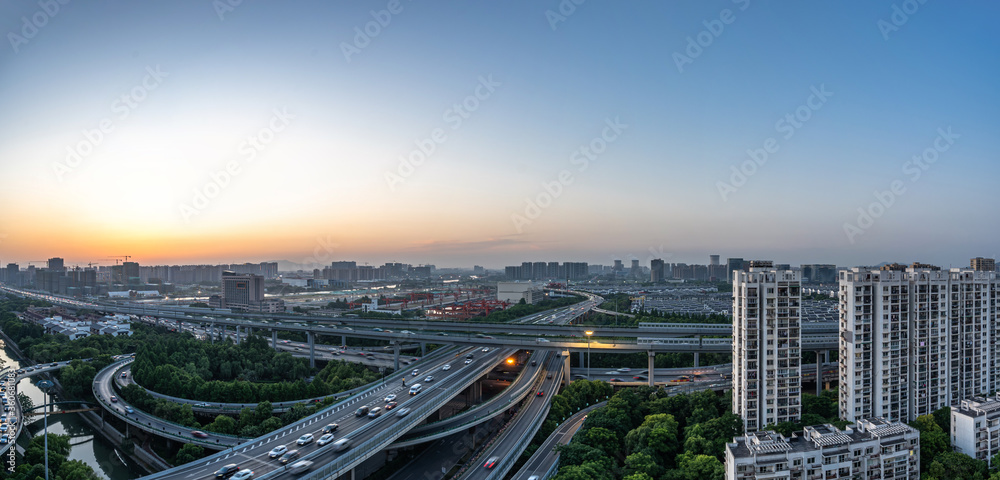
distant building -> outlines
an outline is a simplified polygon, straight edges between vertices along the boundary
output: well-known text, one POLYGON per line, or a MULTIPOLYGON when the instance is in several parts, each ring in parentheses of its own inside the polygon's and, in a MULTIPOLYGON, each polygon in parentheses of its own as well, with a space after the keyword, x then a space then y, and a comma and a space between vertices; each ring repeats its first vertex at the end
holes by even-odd
POLYGON ((650 265, 650 281, 655 283, 658 282, 662 282, 664 279, 664 268, 665 262, 661 259, 652 259, 650 265))
POLYGON ((976 258, 971 259, 970 264, 972 269, 978 271, 982 271, 995 272, 996 270, 995 260, 991 258, 976 257, 976 258))
POLYGON ((727 282, 731 282, 733 278, 733 271, 738 270, 744 270, 744 258, 728 258, 726 264, 727 268, 726 279, 727 277, 727 282))
POLYGON ((524 299, 526 303, 534 303, 536 296, 540 298, 540 295, 536 295, 534 291, 536 287, 530 282, 497 282, 497 300, 512 303, 519 303, 520 300, 524 299))
POLYGON ((863 480, 885 479, 900 480, 920 480, 920 460, 919 431, 902 423, 890 423, 877 418, 861 419, 852 427, 841 430, 829 424, 805 427, 801 436, 797 435, 787 438, 773 431, 758 431, 736 438, 726 445, 726 480, 823 480, 840 479, 863 480))
POLYGON ((47 264, 48 270, 55 272, 62 272, 65 270, 64 263, 64 259, 59 257, 55 257, 48 259, 47 264))
POLYGON ((226 270, 222 275, 222 295, 210 297, 209 305, 214 308, 227 308, 234 312, 243 311, 271 313, 285 312, 284 300, 276 299, 265 299, 264 276, 252 274, 239 274, 226 270))
POLYGON ((818 283, 837 283, 837 266, 830 264, 802 264, 800 267, 802 272, 803 282, 818 283))
POLYGON ((709 266, 719 266, 720 264, 720 255, 710 255, 710 261, 709 266))

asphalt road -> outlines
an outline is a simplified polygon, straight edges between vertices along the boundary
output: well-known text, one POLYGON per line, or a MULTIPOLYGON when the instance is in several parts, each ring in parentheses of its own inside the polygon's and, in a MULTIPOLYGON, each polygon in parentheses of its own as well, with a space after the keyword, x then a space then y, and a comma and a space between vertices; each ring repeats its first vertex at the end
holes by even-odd
MULTIPOLYGON (((230 463, 236 463, 242 468, 250 468, 258 476, 284 467, 276 459, 268 458, 268 453, 273 447, 284 446, 290 450, 298 449, 303 456, 317 449, 326 449, 325 453, 313 459, 316 468, 338 457, 341 452, 334 452, 330 444, 319 448, 315 442, 299 447, 295 442, 302 434, 311 433, 317 440, 322 434, 322 428, 329 423, 336 423, 340 426, 335 434, 336 440, 348 436, 354 444, 359 444, 374 436, 397 419, 396 411, 390 410, 377 419, 355 416, 355 410, 362 406, 381 407, 385 405, 384 396, 391 394, 397 395, 398 409, 406 407, 414 409, 433 398, 436 390, 444 389, 451 383, 459 380, 468 369, 501 362, 500 350, 491 350, 487 354, 475 349, 475 360, 469 365, 464 365, 465 352, 473 349, 465 349, 458 355, 430 360, 426 366, 421 366, 417 376, 424 387, 421 393, 411 397, 407 393, 413 383, 412 378, 405 387, 399 381, 386 385, 375 393, 338 409, 328 409, 321 421, 300 422, 272 433, 267 439, 242 447, 219 458, 189 463, 171 471, 171 478, 181 479, 196 478, 208 478, 219 468, 230 463), (427 372, 431 372, 435 378, 431 383, 422 381, 427 372), (452 368, 447 371, 440 370, 444 364, 451 364, 452 368)), ((274 478, 293 478, 292 474, 280 474, 274 478)))

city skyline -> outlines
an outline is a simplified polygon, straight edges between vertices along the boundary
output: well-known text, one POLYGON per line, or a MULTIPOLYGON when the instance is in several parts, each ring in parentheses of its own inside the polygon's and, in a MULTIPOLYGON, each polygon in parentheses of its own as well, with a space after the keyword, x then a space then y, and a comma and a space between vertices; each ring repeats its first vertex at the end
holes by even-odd
POLYGON ((703 264, 710 254, 797 264, 821 262, 845 267, 916 261, 963 268, 972 256, 996 257, 999 226, 982 219, 1000 199, 991 182, 997 171, 998 92, 991 83, 1000 69, 1000 40, 992 28, 998 5, 924 3, 905 13, 897 2, 780 5, 758 0, 732 0, 694 4, 534 2, 466 5, 461 8, 400 0, 352 5, 302 1, 273 5, 191 1, 142 6, 118 1, 60 4, 52 12, 33 2, 0 5, 0 29, 8 34, 0 52, 5 89, 0 90, 0 174, 7 180, 1 194, 0 261, 21 263, 60 255, 72 266, 127 253, 145 265, 277 261, 322 265, 338 260, 500 268, 526 261, 581 261, 609 266, 615 258, 703 264))

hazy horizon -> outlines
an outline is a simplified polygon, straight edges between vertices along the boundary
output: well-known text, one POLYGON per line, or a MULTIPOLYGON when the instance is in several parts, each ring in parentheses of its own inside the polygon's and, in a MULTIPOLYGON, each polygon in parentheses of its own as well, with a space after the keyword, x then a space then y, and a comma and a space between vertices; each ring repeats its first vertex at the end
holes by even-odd
POLYGON ((53 12, 32 1, 0 3, 0 30, 8 34, 0 52, 0 178, 0 264, 58 257, 79 265, 126 253, 144 265, 280 260, 324 264, 337 259, 496 268, 528 261, 580 261, 608 265, 616 258, 705 264, 709 255, 850 266, 901 260, 965 267, 972 256, 996 257, 1000 227, 996 218, 1000 112, 1000 32, 993 26, 1000 4, 965 3, 906 2, 776 2, 760 0, 607 3, 561 1, 445 4, 390 0, 357 3, 292 0, 278 4, 185 0, 148 4, 109 0, 66 3, 53 12))

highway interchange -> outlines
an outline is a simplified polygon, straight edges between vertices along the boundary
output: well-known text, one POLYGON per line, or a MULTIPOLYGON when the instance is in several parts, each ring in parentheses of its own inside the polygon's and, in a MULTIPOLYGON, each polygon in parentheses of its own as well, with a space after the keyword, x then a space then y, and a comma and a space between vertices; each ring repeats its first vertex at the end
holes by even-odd
MULTIPOLYGON (((416 418, 397 417, 393 411, 376 419, 355 416, 353 411, 362 405, 373 407, 384 405, 386 395, 397 395, 398 408, 430 407, 431 392, 451 388, 450 383, 454 381, 464 385, 478 377, 457 379, 462 368, 443 369, 444 365, 457 363, 458 357, 468 352, 476 357, 469 365, 461 364, 469 370, 477 369, 485 373, 515 349, 499 348, 504 345, 534 350, 539 359, 544 351, 564 352, 569 349, 580 350, 587 347, 601 348, 597 342, 583 342, 573 339, 566 341, 566 325, 583 313, 599 304, 599 297, 588 295, 588 300, 576 305, 523 318, 524 328, 537 328, 528 334, 539 338, 514 342, 508 337, 492 342, 496 338, 482 334, 475 336, 450 329, 458 327, 467 329, 468 325, 448 325, 449 330, 442 330, 443 325, 436 322, 411 321, 406 326, 418 330, 417 335, 411 332, 402 337, 390 331, 388 336, 377 327, 370 331, 359 332, 330 322, 321 327, 314 323, 297 325, 291 328, 279 318, 254 323, 254 328, 282 329, 370 338, 392 338, 398 341, 438 341, 447 340, 451 343, 476 343, 490 346, 454 347, 442 349, 413 365, 422 370, 420 375, 432 371, 436 372, 434 382, 422 392, 413 397, 406 395, 407 388, 391 377, 385 385, 371 386, 312 416, 252 441, 208 432, 196 435, 177 426, 130 408, 119 399, 112 402, 114 379, 126 383, 130 377, 128 373, 122 378, 130 359, 125 359, 100 373, 94 384, 94 394, 111 411, 131 424, 154 430, 162 429, 165 434, 192 443, 223 448, 237 446, 204 459, 144 478, 207 478, 222 465, 234 462, 253 470, 258 478, 292 478, 279 468, 280 464, 267 457, 267 452, 277 445, 283 445, 290 449, 297 447, 295 440, 305 433, 310 433, 317 439, 321 436, 323 427, 331 422, 339 424, 335 438, 350 438, 355 446, 364 443, 383 442, 383 447, 406 432, 402 430, 386 443, 386 428, 378 428, 411 421, 416 418), (450 353, 459 350, 454 358, 442 358, 440 353, 450 353), (541 340, 546 336, 554 336, 556 341, 541 340), (555 336, 553 328, 561 328, 555 336), (481 348, 486 348, 489 353, 481 352, 481 348)), ((511 445, 521 442, 531 428, 536 428, 548 407, 548 394, 555 393, 557 380, 546 378, 541 389, 543 396, 530 398, 522 407, 521 413, 536 421, 515 422, 499 439, 490 450, 482 453, 481 457, 488 457, 491 451, 499 452, 501 448, 521 451, 511 445)), ((333 478, 363 461, 346 457, 361 457, 350 449, 335 453, 329 446, 318 447, 312 442, 299 449, 317 466, 331 464, 324 472, 316 471, 307 478, 333 478), (329 468, 340 468, 334 472, 329 468)), ((217 325, 247 325, 246 321, 195 318, 189 315, 163 311, 152 311, 144 307, 143 311, 148 314, 165 316, 195 334, 204 334, 217 329, 217 325), (183 325, 192 321, 203 325, 183 325)), ((659 381, 671 376, 691 375, 700 385, 691 385, 688 389, 719 388, 718 373, 706 366, 699 369, 667 370, 659 369, 655 372, 659 381)), ((332 359, 339 355, 350 355, 346 350, 317 344, 312 347, 320 359, 332 359)), ((497 470, 472 468, 465 472, 463 478, 493 479, 497 470)), ((612 380, 614 375, 627 375, 633 372, 621 370, 605 371, 594 371, 592 378, 612 380)), ((289 341, 275 346, 297 353, 310 348, 309 344, 289 341)), ((550 355, 553 365, 545 367, 559 379, 562 374, 562 362, 557 355, 550 355)), ((112 308, 77 302, 82 307, 119 312, 137 309, 127 307, 112 308)), ((505 328, 498 325, 477 324, 478 330, 500 335, 496 330, 505 328)), ((389 358, 353 358, 352 360, 382 361, 389 363, 389 358)), ((620 329, 604 328, 606 334, 620 334, 620 329)), ((646 372, 636 371, 635 376, 642 376, 646 372)), ((55 300, 66 303, 66 299, 59 298, 55 300)), ((232 337, 237 332, 225 332, 232 337)), ((656 348, 645 345, 646 350, 656 348)), ((579 337, 574 332, 570 337, 579 337)), ((636 378, 621 378, 627 381, 636 378)), ((306 319, 296 317, 300 322, 306 319)))

